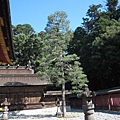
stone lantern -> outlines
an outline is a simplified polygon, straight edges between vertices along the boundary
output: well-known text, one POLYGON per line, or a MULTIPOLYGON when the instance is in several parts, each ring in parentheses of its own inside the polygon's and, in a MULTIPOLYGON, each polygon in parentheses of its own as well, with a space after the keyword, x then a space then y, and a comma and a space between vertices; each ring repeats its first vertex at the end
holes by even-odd
POLYGON ((87 84, 86 83, 83 87, 83 92, 79 94, 77 94, 78 99, 79 98, 82 98, 82 108, 84 112, 85 116, 85 120, 95 120, 94 115, 94 104, 92 102, 93 97, 95 96, 95 92, 90 91, 87 84))
POLYGON ((3 106, 3 110, 2 108, 3 112, 3 120, 8 120, 8 109, 9 111, 8 107, 10 104, 7 100, 7 99, 6 97, 3 103, 1 103, 1 106, 3 106))
POLYGON ((28 103, 28 99, 29 98, 25 97, 24 101, 23 105, 24 103, 24 107, 26 110, 28 103))
POLYGON ((60 108, 61 106, 59 98, 57 98, 56 102, 57 110, 56 115, 57 117, 61 117, 62 115, 61 109, 60 108))

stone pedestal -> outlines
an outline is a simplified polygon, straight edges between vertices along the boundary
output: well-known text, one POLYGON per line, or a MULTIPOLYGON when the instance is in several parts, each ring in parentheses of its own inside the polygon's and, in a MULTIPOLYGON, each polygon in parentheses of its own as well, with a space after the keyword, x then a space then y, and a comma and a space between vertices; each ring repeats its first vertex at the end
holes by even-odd
POLYGON ((61 106, 57 106, 57 110, 56 115, 57 117, 61 117, 62 115, 62 113, 60 107, 61 106))
POLYGON ((4 120, 8 120, 8 112, 3 112, 3 118, 4 120))
POLYGON ((27 109, 28 102, 28 98, 26 97, 25 97, 24 101, 23 105, 24 103, 24 109, 27 109))
POLYGON ((91 114, 89 115, 85 115, 85 120, 95 120, 94 115, 95 114, 91 114))
POLYGON ((84 116, 85 120, 95 120, 94 115, 94 104, 89 104, 87 105, 83 105, 82 108, 84 111, 84 116))

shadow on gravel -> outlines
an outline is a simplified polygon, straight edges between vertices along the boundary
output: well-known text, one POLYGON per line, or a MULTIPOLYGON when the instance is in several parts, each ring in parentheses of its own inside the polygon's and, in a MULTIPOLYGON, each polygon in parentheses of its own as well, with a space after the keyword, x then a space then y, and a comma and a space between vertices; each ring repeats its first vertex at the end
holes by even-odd
POLYGON ((95 112, 100 112, 110 114, 116 115, 120 115, 120 111, 116 111, 104 110, 95 110, 95 112))
POLYGON ((12 111, 14 112, 9 113, 9 119, 19 119, 17 118, 21 119, 25 119, 32 118, 30 119, 34 118, 32 119, 39 118, 51 117, 55 117, 54 116, 50 114, 44 115, 45 114, 41 115, 43 114, 32 115, 18 114, 20 112, 16 112, 12 111))
MULTIPOLYGON (((28 118, 33 119, 46 118, 56 117, 55 114, 51 114, 47 113, 46 115, 46 113, 42 113, 33 115, 27 115, 23 113, 20 114, 20 111, 11 111, 13 112, 9 112, 8 115, 9 119, 30 119, 28 118)), ((72 115, 72 118, 74 114, 71 114, 71 112, 74 113, 74 112, 77 113, 81 113, 84 111, 81 109, 73 109, 73 108, 69 111, 66 112, 69 113, 68 115, 72 115)))
POLYGON ((19 115, 9 116, 9 119, 17 119, 17 118, 21 119, 25 119, 32 118, 30 119, 34 118, 32 119, 39 118, 52 117, 53 117, 55 116, 49 115, 27 115, 21 114, 19 115))

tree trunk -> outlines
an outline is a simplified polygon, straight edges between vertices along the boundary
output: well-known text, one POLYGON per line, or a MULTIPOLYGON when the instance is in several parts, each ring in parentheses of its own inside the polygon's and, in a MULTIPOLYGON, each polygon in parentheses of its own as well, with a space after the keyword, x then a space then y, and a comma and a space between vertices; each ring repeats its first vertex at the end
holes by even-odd
POLYGON ((66 108, 65 95, 65 82, 63 82, 62 85, 62 109, 63 117, 67 116, 66 115, 66 108))

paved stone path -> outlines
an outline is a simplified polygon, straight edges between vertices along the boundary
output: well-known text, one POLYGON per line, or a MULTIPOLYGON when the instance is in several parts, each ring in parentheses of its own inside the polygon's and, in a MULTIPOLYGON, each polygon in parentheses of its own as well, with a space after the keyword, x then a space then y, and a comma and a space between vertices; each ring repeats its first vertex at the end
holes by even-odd
MULTIPOLYGON (((82 111, 83 110, 77 109, 71 109, 71 111, 68 111, 66 114, 66 118, 59 118, 55 116, 57 109, 58 108, 54 107, 52 108, 48 108, 40 109, 30 110, 14 111, 10 111, 9 114, 9 120, 34 120, 32 119, 37 120, 84 120, 84 115, 82 111)), ((120 112, 108 111, 99 111, 95 112, 95 120, 120 120, 120 112)), ((2 113, 0 113, 0 118, 2 117, 2 113)))

